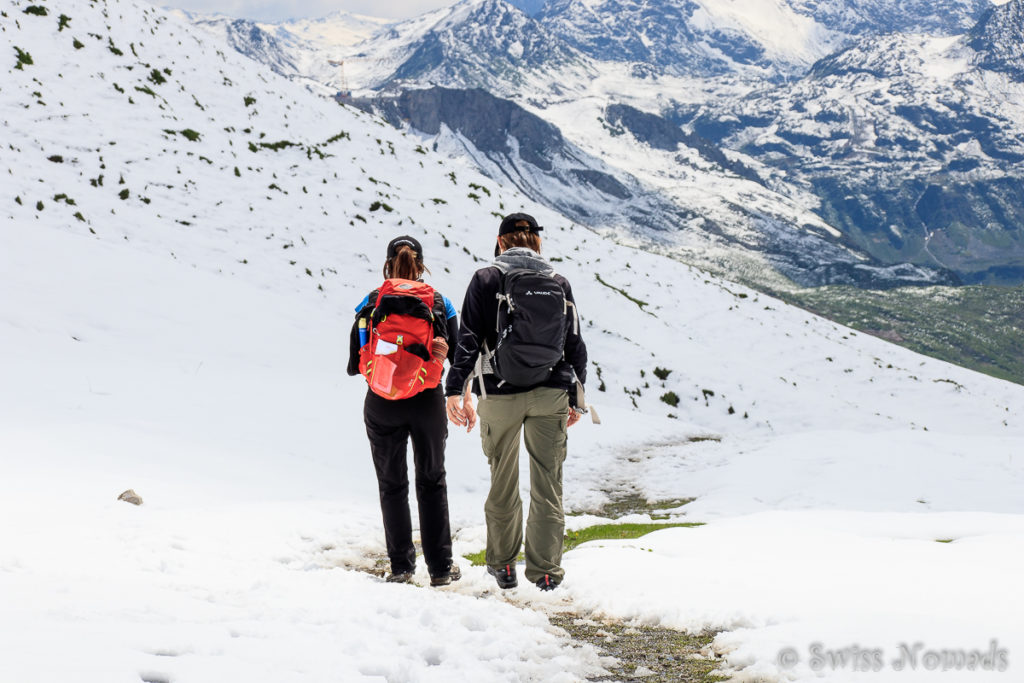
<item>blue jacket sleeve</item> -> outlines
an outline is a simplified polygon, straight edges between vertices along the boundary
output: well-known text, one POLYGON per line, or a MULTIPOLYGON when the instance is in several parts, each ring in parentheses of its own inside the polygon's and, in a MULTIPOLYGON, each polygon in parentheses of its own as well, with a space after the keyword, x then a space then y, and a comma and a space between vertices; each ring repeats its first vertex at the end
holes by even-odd
POLYGON ((359 358, 360 342, 358 328, 358 320, 361 314, 370 304, 370 299, 374 296, 375 292, 371 292, 365 297, 355 309, 356 315, 350 331, 350 352, 347 367, 347 374, 351 376, 360 374, 359 367, 359 358))

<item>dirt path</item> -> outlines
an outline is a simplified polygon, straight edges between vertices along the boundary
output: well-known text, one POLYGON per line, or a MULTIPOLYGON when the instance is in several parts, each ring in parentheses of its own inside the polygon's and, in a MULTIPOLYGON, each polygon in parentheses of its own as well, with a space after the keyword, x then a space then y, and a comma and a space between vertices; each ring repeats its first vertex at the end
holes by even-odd
POLYGON ((721 659, 714 653, 711 644, 716 634, 712 632, 690 635, 671 629, 629 626, 616 621, 598 621, 568 613, 549 615, 549 621, 567 632, 574 642, 586 642, 596 647, 603 656, 614 657, 617 663, 606 667, 611 675, 589 678, 593 681, 643 681, 647 683, 708 683, 726 680, 713 672, 721 663, 721 659))

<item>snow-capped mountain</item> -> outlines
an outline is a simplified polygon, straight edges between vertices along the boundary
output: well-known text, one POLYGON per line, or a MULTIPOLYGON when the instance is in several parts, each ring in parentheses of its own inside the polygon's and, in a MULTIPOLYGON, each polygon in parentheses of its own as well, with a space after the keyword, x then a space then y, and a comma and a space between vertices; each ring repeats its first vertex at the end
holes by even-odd
MULTIPOLYGON (((631 107, 616 104, 625 88, 640 85, 632 100, 648 109, 668 92, 694 83, 662 75, 635 79, 635 66, 595 61, 546 32, 541 24, 501 0, 471 0, 408 22, 399 22, 368 41, 346 48, 345 68, 356 93, 367 93, 367 84, 383 90, 388 96, 352 100, 418 132, 426 144, 469 159, 492 178, 511 181, 524 192, 583 224, 618 234, 623 240, 674 253, 687 261, 754 282, 782 286, 787 279, 804 286, 837 283, 883 287, 954 282, 941 268, 896 266, 875 259, 811 213, 810 197, 776 179, 769 184, 740 159, 730 159, 713 144, 683 135, 664 148, 652 148, 643 126, 623 127, 618 119, 609 125, 606 105, 621 113, 631 107), (447 85, 444 97, 404 91, 403 84, 416 89, 428 83, 447 85), (510 100, 496 105, 494 93, 510 100), (546 125, 536 125, 535 117, 546 119, 546 125)), ((292 61, 308 65, 293 76, 337 84, 324 69, 327 53, 309 43, 292 61)), ((247 54, 261 60, 258 50, 247 54)))
MULTIPOLYGON (((452 87, 481 87, 498 94, 520 91, 532 91, 564 79, 585 80, 596 75, 590 62, 520 10, 502 0, 462 0, 418 38, 405 60, 377 87, 397 82, 427 84, 452 87)), ((376 41, 372 40, 361 46, 360 54, 373 55, 380 50, 376 41)), ((404 26, 395 26, 393 31, 402 34, 404 26)))
POLYGON ((764 0, 740 2, 720 2, 704 0, 636 2, 632 0, 550 0, 537 15, 538 21, 560 38, 599 61, 637 61, 669 72, 703 76, 734 74, 750 77, 775 78, 800 74, 815 61, 863 36, 908 31, 943 35, 962 32, 971 26, 989 5, 987 0, 957 0, 898 2, 891 0, 764 0))
MULTIPOLYGON (((919 141, 917 153, 903 154, 897 141, 916 139, 897 129, 867 153, 885 181, 877 184, 859 165, 852 174, 834 149, 823 165, 820 146, 806 156, 802 130, 831 125, 806 118, 804 103, 818 97, 809 85, 837 70, 905 69, 899 88, 924 102, 936 95, 939 68, 929 68, 926 56, 903 68, 900 59, 927 43, 942 53, 943 40, 880 34, 908 27, 940 35, 962 31, 989 6, 984 0, 900 4, 872 0, 852 3, 814 2, 643 4, 550 2, 533 18, 502 0, 467 0, 416 19, 388 24, 362 43, 329 46, 331 34, 352 36, 352 17, 341 15, 306 25, 237 27, 245 53, 276 68, 284 61, 272 51, 263 56, 253 30, 286 35, 295 77, 358 93, 385 92, 398 112, 413 97, 402 92, 430 86, 467 91, 480 88, 556 126, 564 173, 533 161, 551 154, 543 137, 522 137, 506 127, 483 135, 507 138, 498 160, 492 142, 449 131, 466 131, 466 120, 455 108, 390 117, 451 154, 469 157, 492 177, 514 178, 518 187, 582 223, 676 252, 691 262, 762 283, 771 281, 771 269, 802 285, 849 283, 865 286, 1015 279, 1018 275, 1011 250, 1008 263, 990 248, 956 258, 915 221, 916 199, 928 193, 935 164, 931 141, 919 141), (608 113, 635 110, 646 116, 625 119, 685 128, 663 139, 675 139, 667 148, 652 142, 650 125, 630 126, 608 113), (867 211, 886 225, 861 221, 857 183, 863 181, 880 196, 867 211), (805 71, 812 75, 763 91, 763 82, 805 71), (883 195, 889 190, 914 199, 891 204, 883 195), (347 84, 328 61, 343 58, 347 84), (755 143, 732 131, 764 132, 755 143), (819 59, 838 46, 848 46, 833 56, 819 59)), ((976 136, 980 147, 1003 155, 1016 135, 1012 120, 999 120, 999 98, 960 94, 967 117, 953 117, 949 124, 960 139, 978 117, 993 121, 976 136)), ((996 179, 987 178, 963 189, 957 202, 975 205, 988 193, 1013 206, 1017 187, 1012 170, 1004 169, 996 179)), ((1013 32, 1012 2, 989 19, 1013 32)), ((976 28, 974 61, 994 52, 977 42, 992 32, 976 28)), ((892 115, 892 111, 857 111, 858 123, 892 115)), ((440 106, 442 98, 420 96, 420 106, 440 106)), ((843 147, 841 133, 831 131, 832 148, 843 147)), ((981 207, 964 221, 985 220, 981 207)), ((824 89, 860 86, 836 81, 824 89)), ((981 236, 972 245, 993 243, 981 236)))
POLYGON ((564 80, 584 83, 597 75, 589 59, 545 30, 541 25, 503 0, 463 0, 457 4, 405 21, 375 24, 369 19, 341 13, 316 21, 293 21, 277 25, 189 14, 190 19, 197 25, 222 35, 233 48, 283 74, 338 85, 339 71, 329 63, 344 61, 346 78, 354 89, 365 91, 418 83, 452 87, 481 87, 500 94, 547 89, 549 85, 564 80), (288 52, 288 60, 282 59, 281 50, 288 52), (280 68, 287 60, 288 68, 280 68), (360 35, 365 39, 353 42, 360 35))
POLYGON ((726 106, 706 107, 686 123, 690 129, 724 146, 785 170, 788 179, 821 197, 820 214, 862 248, 888 263, 900 260, 951 269, 967 282, 1020 282, 1024 275, 1024 173, 1024 90, 1019 81, 1021 58, 1020 0, 995 9, 967 35, 956 39, 897 34, 863 41, 816 64, 810 74, 794 85, 766 91, 726 106))
POLYGON ((637 62, 659 72, 697 76, 738 74, 753 78, 770 78, 802 68, 836 47, 841 37, 807 16, 799 14, 783 0, 755 3, 688 2, 616 0, 593 2, 586 0, 551 0, 537 16, 538 21, 560 38, 592 57, 604 61, 637 62))
POLYGON ((898 3, 891 0, 779 0, 723 3, 691 0, 682 4, 664 1, 637 3, 626 0, 552 0, 535 12, 504 0, 462 0, 450 6, 401 22, 338 12, 318 20, 293 20, 277 24, 246 22, 232 26, 225 18, 184 13, 197 23, 229 24, 221 30, 244 34, 230 39, 239 50, 260 61, 261 39, 253 30, 267 32, 296 52, 314 49, 337 55, 344 53, 368 64, 352 66, 361 87, 379 88, 392 81, 404 80, 450 87, 485 87, 496 94, 505 94, 523 85, 526 71, 546 71, 548 87, 565 77, 557 70, 570 64, 584 77, 593 77, 593 63, 626 63, 639 79, 662 73, 707 77, 727 75, 758 79, 800 76, 815 61, 864 37, 900 32, 955 36, 969 29, 991 6, 989 0, 951 0, 898 3))
POLYGON ((839 233, 811 215, 798 204, 766 187, 755 170, 728 156, 708 141, 685 133, 669 121, 624 105, 609 106, 594 127, 609 129, 624 158, 631 158, 633 147, 643 144, 651 175, 641 178, 625 170, 630 165, 604 161, 615 158, 610 148, 585 150, 562 135, 557 127, 511 101, 500 99, 482 90, 431 88, 404 91, 400 94, 352 102, 422 136, 425 144, 454 158, 468 158, 487 176, 520 189, 523 193, 582 224, 605 230, 630 243, 639 241, 649 249, 675 254, 688 262, 756 282, 778 284, 776 272, 806 287, 832 283, 888 287, 910 284, 947 284, 956 281, 952 275, 930 267, 888 267, 844 243, 839 233), (682 182, 659 187, 656 178, 659 174, 682 182))

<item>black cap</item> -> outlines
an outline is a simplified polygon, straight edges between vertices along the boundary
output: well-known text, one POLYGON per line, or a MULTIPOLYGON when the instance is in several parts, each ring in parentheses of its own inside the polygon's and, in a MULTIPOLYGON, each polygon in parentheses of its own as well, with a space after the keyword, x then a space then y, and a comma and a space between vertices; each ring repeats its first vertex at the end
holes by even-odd
POLYGON ((410 236, 400 236, 393 239, 387 246, 387 254, 386 258, 389 260, 395 257, 400 247, 407 246, 413 249, 417 257, 422 260, 423 256, 422 246, 416 239, 410 236))
MULTIPOLYGON (((514 213, 506 216, 501 222, 498 234, 499 236, 515 232, 526 231, 537 233, 543 230, 543 227, 538 225, 535 218, 525 213, 514 213), (518 226, 517 223, 526 222, 527 226, 518 226)), ((500 243, 495 246, 495 254, 496 258, 501 252, 500 243)))
POLYGON ((505 217, 500 224, 498 236, 514 232, 525 230, 536 233, 542 231, 543 227, 539 226, 533 216, 523 213, 513 213, 505 217), (527 227, 517 226, 516 223, 525 222, 529 225, 527 227))

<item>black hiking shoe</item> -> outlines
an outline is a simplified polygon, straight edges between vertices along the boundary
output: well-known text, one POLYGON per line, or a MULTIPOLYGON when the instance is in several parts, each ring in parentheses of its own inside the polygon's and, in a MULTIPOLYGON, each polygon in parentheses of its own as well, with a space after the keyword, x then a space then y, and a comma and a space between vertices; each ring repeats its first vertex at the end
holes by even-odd
POLYGON ((543 577, 536 582, 536 586, 542 591, 553 591, 559 584, 558 580, 552 579, 547 573, 543 577))
POLYGON ((508 564, 496 569, 488 565, 487 569, 488 573, 495 577, 498 586, 502 589, 508 589, 515 588, 518 584, 514 565, 508 564))
POLYGON ((385 580, 390 583, 413 583, 414 571, 403 571, 405 572, 392 573, 388 574, 385 580))
POLYGON ((432 573, 430 582, 433 587, 448 585, 461 579, 461 570, 457 564, 452 563, 448 571, 443 573, 434 575, 432 573))

